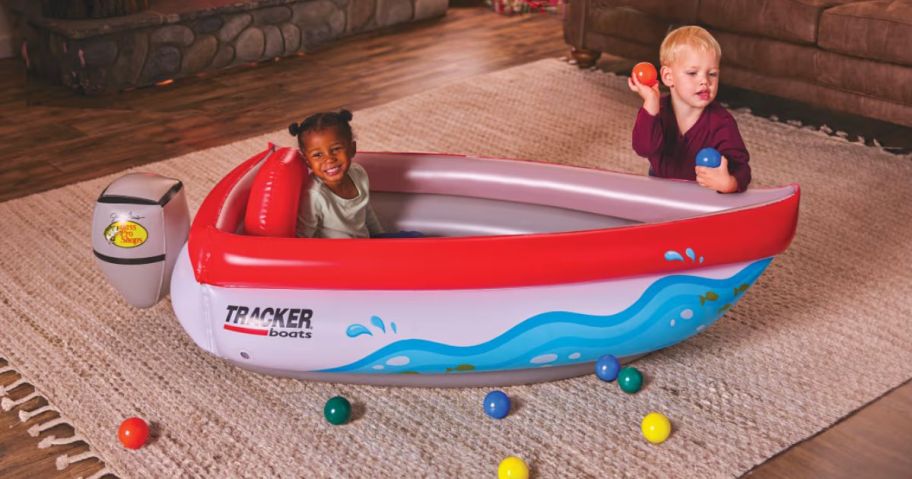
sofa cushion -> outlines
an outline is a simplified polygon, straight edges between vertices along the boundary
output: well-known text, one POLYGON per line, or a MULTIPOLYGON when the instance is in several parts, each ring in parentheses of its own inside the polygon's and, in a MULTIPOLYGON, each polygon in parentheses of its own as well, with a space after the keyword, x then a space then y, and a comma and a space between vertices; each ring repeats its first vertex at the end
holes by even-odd
POLYGON ((724 85, 731 85, 772 95, 788 98, 833 110, 862 115, 897 124, 912 127, 912 107, 870 96, 857 94, 840 89, 829 88, 822 85, 784 78, 769 76, 756 72, 735 67, 730 67, 725 69, 722 81, 724 85))
POLYGON ((628 7, 674 22, 691 24, 696 22, 699 0, 676 0, 672 1, 662 0, 592 0, 593 11, 601 10, 605 8, 628 7))
POLYGON ((735 66, 749 70, 761 72, 768 76, 798 79, 812 83, 816 80, 814 68, 815 55, 819 49, 812 45, 790 43, 759 37, 729 33, 713 30, 712 33, 718 41, 722 49, 722 62, 721 77, 724 83, 727 66, 735 66))
POLYGON ((891 101, 905 105, 912 106, 912 69, 896 64, 847 56, 824 50, 818 50, 815 61, 817 78, 817 83, 837 89, 866 95, 891 101))
POLYGON ((699 7, 698 18, 700 22, 720 30, 739 33, 748 33, 769 38, 811 44, 816 43, 819 17, 825 8, 846 3, 853 0, 702 0, 699 7))
POLYGON ((714 31, 723 51, 722 83, 726 82, 728 70, 732 67, 757 72, 765 76, 803 81, 812 84, 818 84, 837 90, 884 99, 906 105, 912 106, 912 88, 901 87, 900 85, 912 85, 912 70, 898 65, 852 57, 820 49, 814 46, 793 44, 769 39, 714 31))
POLYGON ((875 59, 905 65, 912 65, 912 0, 876 0, 848 4, 826 10, 821 17, 818 45, 823 49, 864 58, 875 59))
POLYGON ((653 46, 655 51, 654 56, 658 57, 659 46, 667 32, 669 26, 668 22, 638 10, 624 7, 612 8, 592 9, 588 21, 589 31, 609 35, 642 44, 653 46))

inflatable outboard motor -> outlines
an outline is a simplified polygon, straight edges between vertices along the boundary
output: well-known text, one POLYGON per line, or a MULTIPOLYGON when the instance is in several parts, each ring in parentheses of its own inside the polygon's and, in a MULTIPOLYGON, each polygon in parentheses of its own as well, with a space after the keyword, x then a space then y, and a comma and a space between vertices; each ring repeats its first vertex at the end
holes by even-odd
POLYGON ((119 291, 130 304, 142 308, 154 306, 169 290, 171 274, 181 248, 187 240, 190 224, 189 210, 182 183, 178 180, 148 173, 131 173, 118 178, 103 191, 97 201, 94 213, 92 235, 94 254, 98 264, 110 283, 119 291))

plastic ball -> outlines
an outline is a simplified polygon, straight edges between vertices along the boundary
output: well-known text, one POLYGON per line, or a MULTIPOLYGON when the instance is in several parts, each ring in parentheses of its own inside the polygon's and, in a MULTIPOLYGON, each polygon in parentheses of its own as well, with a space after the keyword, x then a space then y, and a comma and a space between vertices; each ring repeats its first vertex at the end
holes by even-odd
POLYGON ((146 421, 138 417, 130 417, 122 422, 118 431, 118 438, 125 448, 132 449, 138 449, 145 445, 149 436, 149 426, 146 421))
POLYGON ((487 394, 484 399, 484 408, 487 415, 496 419, 502 419, 508 415, 511 407, 511 402, 509 397, 503 392, 499 390, 494 390, 487 394))
POLYGON ((714 148, 708 147, 700 150, 697 154, 695 160, 696 166, 701 166, 713 168, 719 167, 721 164, 721 153, 714 148))
POLYGON ((529 468, 522 459, 514 456, 509 456, 501 462, 498 468, 498 479, 528 479, 529 475, 529 468))
POLYGON ((623 391, 629 394, 633 394, 637 392, 641 389, 643 381, 642 373, 637 369, 633 367, 625 367, 618 373, 618 384, 623 391))
POLYGON ((339 396, 335 396, 327 401, 324 407, 324 416, 328 422, 334 425, 340 425, 345 423, 349 420, 351 413, 351 403, 346 398, 339 396))
POLYGON ((655 444, 659 444, 665 441, 669 436, 671 432, 671 424, 668 418, 662 414, 657 412, 651 412, 644 417, 641 424, 642 435, 651 443, 655 444))
POLYGON ((595 372, 598 378, 604 381, 614 381, 618 376, 621 366, 619 360, 614 355, 608 354, 600 357, 595 364, 595 372))
POLYGON ((640 62, 633 67, 632 74, 640 83, 648 87, 654 86, 657 82, 657 71, 653 64, 646 62, 640 62))

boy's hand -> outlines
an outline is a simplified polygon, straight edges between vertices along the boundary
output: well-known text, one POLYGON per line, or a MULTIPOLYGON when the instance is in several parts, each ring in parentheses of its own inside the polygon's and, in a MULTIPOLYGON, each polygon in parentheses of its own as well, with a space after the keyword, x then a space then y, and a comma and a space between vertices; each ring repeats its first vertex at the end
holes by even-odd
POLYGON ((659 113, 660 105, 659 107, 660 93, 658 83, 650 87, 643 84, 634 76, 628 77, 628 85, 631 90, 639 94, 644 102, 643 108, 651 115, 655 116, 659 113))
POLYGON ((737 180, 729 173, 728 166, 728 161, 726 157, 722 156, 720 166, 714 168, 699 166, 695 166, 696 178, 697 183, 701 186, 721 193, 729 193, 736 192, 738 188, 737 180))

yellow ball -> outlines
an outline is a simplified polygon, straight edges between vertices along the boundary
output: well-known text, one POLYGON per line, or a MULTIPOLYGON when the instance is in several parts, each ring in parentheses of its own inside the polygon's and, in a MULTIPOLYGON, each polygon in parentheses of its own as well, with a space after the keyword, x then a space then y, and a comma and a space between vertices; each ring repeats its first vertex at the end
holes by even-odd
POLYGON ((529 470, 527 465, 520 458, 513 456, 509 456, 501 462, 498 468, 498 479, 528 479, 529 475, 529 470))
POLYGON ((651 412, 644 417, 641 424, 642 435, 650 442, 654 444, 659 444, 665 441, 669 436, 671 432, 671 424, 668 418, 662 414, 657 412, 651 412))

